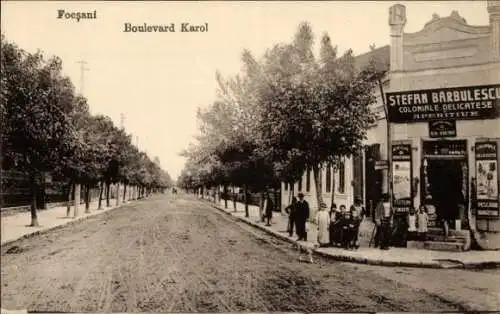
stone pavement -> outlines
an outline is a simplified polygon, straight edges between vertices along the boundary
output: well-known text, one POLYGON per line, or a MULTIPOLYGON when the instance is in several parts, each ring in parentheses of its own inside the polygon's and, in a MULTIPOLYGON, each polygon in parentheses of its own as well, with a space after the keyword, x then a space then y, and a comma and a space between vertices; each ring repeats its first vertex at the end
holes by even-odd
POLYGON ((67 206, 63 206, 55 207, 44 210, 39 210, 38 215, 39 227, 31 227, 27 226, 31 223, 31 214, 29 211, 25 211, 4 217, 1 217, 1 245, 4 245, 22 238, 31 236, 51 230, 60 226, 86 219, 92 216, 103 213, 123 205, 122 201, 117 207, 115 199, 110 199, 110 207, 106 207, 106 202, 104 199, 103 201, 101 210, 97 210, 98 205, 97 201, 90 203, 90 213, 85 213, 85 204, 82 204, 79 208, 79 216, 73 219, 74 207, 71 207, 70 218, 66 217, 67 206))
POLYGON ((337 260, 368 264, 390 266, 422 267, 427 268, 469 268, 492 267, 500 267, 500 251, 476 251, 456 252, 436 251, 421 249, 399 248, 392 247, 390 250, 382 250, 368 247, 373 229, 373 223, 366 218, 360 227, 360 232, 359 236, 360 248, 354 251, 337 248, 321 248, 317 247, 317 226, 309 222, 308 241, 296 241, 296 235, 290 237, 286 231, 288 218, 286 214, 278 213, 273 213, 272 226, 268 227, 263 223, 259 222, 259 210, 257 206, 249 205, 249 218, 245 218, 244 204, 238 203, 234 212, 233 202, 228 200, 228 208, 224 209, 224 202, 217 204, 211 203, 217 208, 251 225, 289 242, 296 243, 303 249, 314 252, 320 255, 337 260))

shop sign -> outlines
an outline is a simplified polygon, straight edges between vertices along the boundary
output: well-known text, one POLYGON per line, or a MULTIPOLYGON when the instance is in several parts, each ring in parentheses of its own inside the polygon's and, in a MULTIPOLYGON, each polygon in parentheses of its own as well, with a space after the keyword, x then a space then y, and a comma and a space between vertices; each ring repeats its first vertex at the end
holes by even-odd
POLYGON ((471 86, 469 87, 449 88, 396 92, 386 93, 389 121, 396 123, 403 123, 422 122, 440 120, 473 120, 492 119, 500 116, 500 85, 471 86))
POLYGON ((482 142, 480 143, 476 143, 475 148, 476 170, 476 188, 477 210, 477 216, 499 216, 498 183, 498 146, 496 142, 482 142))
POLYGON ((388 161, 386 160, 378 160, 376 161, 375 162, 375 170, 383 170, 388 169, 388 161))
POLYGON ((392 145, 392 163, 393 207, 396 212, 408 212, 413 204, 412 189, 412 158, 411 154, 412 152, 411 145, 407 144, 392 145))
POLYGON ((431 138, 450 137, 456 137, 457 134, 456 129, 456 121, 454 120, 447 121, 445 120, 439 120, 437 121, 430 121, 429 124, 429 135, 431 138))

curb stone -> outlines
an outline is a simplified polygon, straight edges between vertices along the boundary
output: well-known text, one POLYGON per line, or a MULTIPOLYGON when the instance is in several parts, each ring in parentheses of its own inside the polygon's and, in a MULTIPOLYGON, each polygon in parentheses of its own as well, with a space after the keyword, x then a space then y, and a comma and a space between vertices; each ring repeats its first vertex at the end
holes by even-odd
POLYGON ((404 267, 421 268, 444 269, 465 269, 488 268, 493 268, 500 267, 500 262, 494 262, 490 261, 486 262, 477 262, 465 263, 461 262, 456 265, 450 266, 443 265, 437 261, 426 262, 424 261, 411 262, 399 261, 386 261, 378 259, 377 260, 364 257, 359 257, 323 252, 314 247, 310 248, 307 246, 277 232, 269 229, 256 223, 250 221, 242 217, 238 217, 214 204, 211 203, 212 207, 249 225, 257 228, 283 240, 297 245, 301 251, 305 251, 312 250, 313 253, 326 258, 347 262, 362 264, 391 267, 404 267))
POLYGON ((81 216, 68 221, 60 225, 53 226, 48 228, 44 229, 37 230, 33 232, 25 234, 17 238, 9 240, 5 242, 0 244, 0 247, 3 247, 18 241, 26 239, 40 235, 45 233, 63 228, 63 227, 75 225, 84 222, 90 218, 98 216, 104 213, 110 212, 123 206, 131 204, 132 203, 124 203, 126 204, 121 203, 120 205, 112 207, 106 210, 102 210, 94 209, 99 212, 93 215, 81 216))

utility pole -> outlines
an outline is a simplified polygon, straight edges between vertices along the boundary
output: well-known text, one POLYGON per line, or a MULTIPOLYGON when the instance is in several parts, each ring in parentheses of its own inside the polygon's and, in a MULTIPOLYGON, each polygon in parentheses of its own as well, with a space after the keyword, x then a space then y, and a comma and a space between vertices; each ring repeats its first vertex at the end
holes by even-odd
POLYGON ((89 70, 89 68, 86 68, 85 65, 89 64, 86 62, 87 61, 81 60, 76 62, 80 64, 80 94, 82 94, 83 96, 84 90, 84 72, 89 70))
POLYGON ((384 92, 382 80, 379 78, 378 83, 379 87, 382 101, 386 119, 386 128, 387 162, 388 167, 387 172, 387 192, 390 198, 391 207, 392 205, 393 198, 392 187, 393 168, 392 163, 392 146, 391 144, 392 140, 392 136, 391 123, 389 117, 389 112, 384 92))
MULTIPOLYGON (((81 197, 81 185, 77 182, 74 186, 74 218, 78 217, 79 215, 79 209, 81 197)), ((80 93, 82 97, 84 94, 84 72, 90 70, 84 66, 88 63, 83 60, 81 60, 76 62, 80 64, 80 93)), ((91 192, 90 191, 85 191, 84 195, 85 199, 88 195, 86 194, 91 192)))
POLYGON ((120 123, 121 129, 124 129, 124 125, 125 117, 124 113, 121 113, 120 116, 120 123))

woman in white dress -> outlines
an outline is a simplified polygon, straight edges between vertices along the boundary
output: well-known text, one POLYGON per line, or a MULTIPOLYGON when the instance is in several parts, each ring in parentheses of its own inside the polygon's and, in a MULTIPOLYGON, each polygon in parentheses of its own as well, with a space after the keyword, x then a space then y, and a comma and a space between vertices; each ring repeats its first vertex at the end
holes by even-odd
POLYGON ((328 209, 327 208, 326 204, 322 203, 316 215, 315 220, 318 226, 318 237, 317 239, 320 247, 324 247, 329 245, 329 233, 330 215, 326 209, 328 209))

